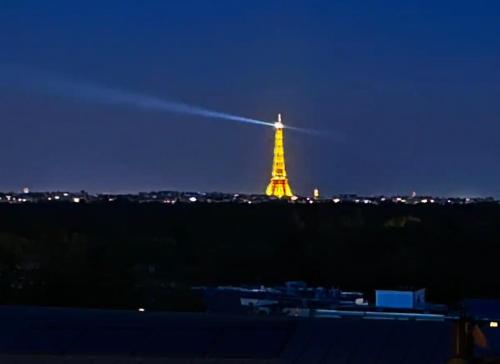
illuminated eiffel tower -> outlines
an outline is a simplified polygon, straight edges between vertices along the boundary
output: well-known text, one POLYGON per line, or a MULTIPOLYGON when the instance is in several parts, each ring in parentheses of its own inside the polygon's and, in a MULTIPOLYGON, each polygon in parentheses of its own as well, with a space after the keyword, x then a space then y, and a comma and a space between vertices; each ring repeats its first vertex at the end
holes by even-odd
POLYGON ((269 196, 274 196, 280 198, 293 196, 293 193, 290 187, 287 176, 285 165, 284 143, 284 139, 283 135, 284 131, 284 126, 281 120, 281 114, 278 114, 278 120, 274 125, 276 130, 275 133, 275 142, 272 174, 270 182, 266 190, 266 194, 269 196))

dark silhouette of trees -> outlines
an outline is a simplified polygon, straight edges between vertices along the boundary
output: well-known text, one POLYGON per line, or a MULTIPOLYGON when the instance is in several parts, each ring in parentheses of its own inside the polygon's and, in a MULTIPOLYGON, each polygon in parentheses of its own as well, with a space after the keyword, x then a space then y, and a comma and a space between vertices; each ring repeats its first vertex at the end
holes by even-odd
POLYGON ((225 284, 279 284, 286 280, 302 279, 314 285, 335 286, 369 292, 376 288, 403 286, 427 287, 430 299, 450 304, 464 297, 500 297, 500 283, 496 274, 497 260, 500 255, 500 206, 489 204, 438 206, 327 204, 302 205, 278 203, 253 204, 165 204, 102 203, 73 204, 69 203, 0 205, 0 304, 37 304, 63 306, 133 308, 144 306, 157 309, 192 310, 202 309, 200 301, 189 289, 192 285, 225 284))

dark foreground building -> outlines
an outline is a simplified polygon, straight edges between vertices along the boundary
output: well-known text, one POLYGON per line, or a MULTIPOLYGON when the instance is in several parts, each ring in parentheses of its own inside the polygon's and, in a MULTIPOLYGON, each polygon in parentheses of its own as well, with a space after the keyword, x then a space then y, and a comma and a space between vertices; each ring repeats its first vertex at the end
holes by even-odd
POLYGON ((453 321, 436 321, 361 319, 321 319, 274 317, 256 317, 204 314, 175 313, 16 307, 2 307, 0 311, 0 363, 9 363, 192 363, 364 363, 415 363, 440 364, 447 363, 453 355, 453 321))

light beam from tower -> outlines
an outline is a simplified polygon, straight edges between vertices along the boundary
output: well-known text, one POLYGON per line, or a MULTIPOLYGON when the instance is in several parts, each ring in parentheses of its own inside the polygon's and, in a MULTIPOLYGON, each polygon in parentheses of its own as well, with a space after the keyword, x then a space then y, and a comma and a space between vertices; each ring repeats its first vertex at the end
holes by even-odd
POLYGON ((275 130, 275 140, 273 164, 271 178, 266 190, 266 195, 280 198, 285 197, 292 197, 293 193, 289 184, 289 183, 285 166, 284 139, 284 125, 281 119, 281 114, 278 114, 278 121, 274 124, 275 130))

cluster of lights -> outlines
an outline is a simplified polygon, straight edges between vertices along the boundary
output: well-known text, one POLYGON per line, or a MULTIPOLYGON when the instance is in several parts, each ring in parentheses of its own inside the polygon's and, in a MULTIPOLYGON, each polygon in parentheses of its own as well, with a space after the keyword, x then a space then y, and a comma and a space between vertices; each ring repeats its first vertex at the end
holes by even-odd
MULTIPOLYGON (((52 200, 59 201, 61 200, 61 196, 57 195, 53 196, 46 197, 48 201, 54 201, 52 200)), ((71 201, 75 203, 79 203, 82 202, 82 198, 80 197, 73 197, 72 196, 71 201)), ((64 198, 65 197, 67 197, 70 195, 67 193, 63 193, 64 198)), ((26 199, 25 200, 26 202, 26 199)))
MULTIPOLYGON (((397 197, 390 199, 385 197, 381 197, 378 199, 362 198, 358 198, 351 200, 347 200, 353 202, 357 204, 359 203, 368 204, 377 204, 379 200, 381 202, 391 201, 395 203, 403 203, 401 204, 412 203, 417 204, 419 203, 424 204, 428 204, 428 203, 432 204, 436 202, 435 199, 429 198, 423 198, 420 200, 414 201, 401 197, 397 197)), ((339 203, 343 201, 340 198, 336 197, 330 200, 335 203, 339 203)), ((448 204, 452 202, 451 200, 448 200, 448 204)), ((308 202, 311 198, 307 198, 308 202)))
MULTIPOLYGON (((333 196, 329 199, 321 199, 319 189, 315 188, 312 192, 311 196, 307 197, 290 196, 289 201, 293 203, 297 202, 299 203, 312 204, 318 202, 349 203, 372 205, 387 202, 398 204, 424 205, 433 204, 469 204, 484 201, 500 203, 500 201, 489 198, 482 199, 468 198, 444 198, 446 199, 419 196, 414 192, 408 197, 402 195, 391 197, 382 196, 374 197, 367 197, 352 195, 341 195, 333 196)), ((179 197, 175 197, 171 195, 147 194, 145 197, 139 194, 138 198, 126 196, 123 198, 130 198, 131 201, 146 202, 153 200, 168 204, 174 204, 178 202, 197 203, 197 202, 208 203, 216 203, 220 201, 230 201, 247 204, 253 204, 267 201, 260 196, 256 196, 236 193, 228 195, 224 193, 223 200, 218 194, 217 198, 211 198, 211 195, 204 193, 184 193, 179 197)), ((83 196, 66 192, 38 193, 33 193, 27 188, 22 188, 22 194, 1 194, 0 199, 4 202, 16 203, 46 201, 65 201, 77 203, 85 202, 83 196)), ((96 199, 112 202, 117 200, 118 196, 105 194, 107 195, 97 195, 96 199)), ((275 200, 272 196, 270 200, 275 200)))
MULTIPOLYGON (((420 202, 423 204, 429 203, 433 203, 436 201, 433 199, 422 199, 420 202)), ((450 202, 450 200, 447 201, 450 202)))
MULTIPOLYGON (((6 198, 8 201, 17 202, 26 202, 29 201, 25 198, 17 198, 16 200, 16 197, 6 196, 6 198)), ((0 200, 2 199, 0 196, 0 200)))

